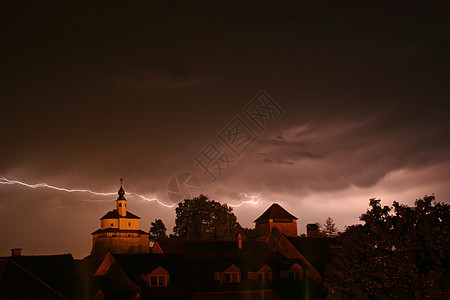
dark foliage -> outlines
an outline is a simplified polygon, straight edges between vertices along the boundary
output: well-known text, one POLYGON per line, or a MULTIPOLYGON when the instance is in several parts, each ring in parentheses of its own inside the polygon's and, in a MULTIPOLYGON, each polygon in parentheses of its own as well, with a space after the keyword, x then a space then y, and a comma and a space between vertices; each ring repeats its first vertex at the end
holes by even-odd
POLYGON ((326 286, 329 292, 328 299, 450 299, 450 282, 448 269, 449 263, 449 217, 450 205, 443 203, 435 202, 434 196, 425 196, 424 199, 416 200, 414 208, 394 202, 393 207, 381 206, 380 200, 370 199, 371 209, 359 217, 365 224, 350 226, 339 236, 338 243, 333 250, 333 260, 326 273, 326 286))
POLYGON ((151 242, 155 242, 157 239, 162 238, 167 238, 167 234, 166 233, 167 229, 166 229, 165 225, 161 219, 155 219, 155 222, 151 222, 151 226, 149 232, 149 239, 151 242))
POLYGON ((241 227, 237 221, 236 217, 233 213, 231 207, 209 199, 205 195, 201 195, 192 199, 186 199, 178 204, 176 211, 176 215, 175 226, 173 230, 174 234, 172 237, 177 238, 203 238, 221 241, 228 241, 235 240, 236 236, 240 231, 241 227))

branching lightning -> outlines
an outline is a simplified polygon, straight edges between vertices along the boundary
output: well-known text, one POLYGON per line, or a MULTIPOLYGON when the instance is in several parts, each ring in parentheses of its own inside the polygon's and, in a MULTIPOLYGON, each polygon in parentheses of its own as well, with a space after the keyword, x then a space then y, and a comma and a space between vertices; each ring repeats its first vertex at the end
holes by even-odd
POLYGON ((133 195, 147 201, 151 202, 155 201, 159 204, 166 207, 171 208, 175 206, 175 204, 169 205, 166 204, 162 202, 158 199, 154 197, 152 198, 148 198, 142 195, 132 192, 128 193, 132 195, 133 195))
MULTIPOLYGON (((109 196, 116 195, 116 192, 98 192, 86 189, 71 189, 60 187, 55 186, 45 183, 41 183, 31 184, 27 183, 17 180, 13 179, 9 179, 5 177, 0 175, 0 184, 11 185, 21 185, 30 188, 34 189, 39 188, 46 188, 64 192, 73 193, 87 193, 98 196, 109 196)), ((231 207, 239 207, 245 204, 250 204, 257 205, 261 198, 262 191, 255 195, 249 195, 243 192, 240 192, 236 190, 232 190, 218 185, 219 188, 238 193, 239 197, 242 197, 249 200, 244 200, 237 204, 227 204, 231 207)), ((145 196, 134 192, 128 192, 126 193, 139 198, 143 200, 151 202, 156 202, 161 205, 168 208, 173 208, 176 204, 176 203, 169 205, 164 203, 154 196, 151 199, 145 196)), ((84 200, 90 202, 107 202, 102 200, 84 200)))
POLYGON ((241 203, 237 204, 227 204, 231 207, 239 207, 245 204, 250 204, 257 205, 261 199, 261 197, 262 191, 261 191, 256 195, 251 196, 246 193, 238 191, 239 190, 232 190, 228 188, 222 186, 216 185, 218 187, 225 190, 233 192, 237 192, 239 196, 243 197, 250 200, 241 201, 241 203))
POLYGON ((62 188, 50 185, 45 183, 29 184, 16 180, 10 180, 0 175, 0 184, 9 184, 7 185, 17 184, 31 188, 35 189, 36 188, 46 188, 67 192, 82 192, 100 196, 110 196, 115 194, 117 194, 113 192, 107 193, 101 192, 97 192, 85 189, 70 189, 62 188))
MULTIPOLYGON (((12 185, 15 184, 21 185, 26 187, 35 189, 38 188, 47 188, 59 191, 67 192, 71 193, 75 192, 86 193, 99 196, 109 196, 116 195, 118 192, 98 192, 86 189, 69 189, 55 186, 45 183, 29 184, 21 181, 8 179, 5 177, 0 175, 0 184, 12 185)), ((168 208, 172 208, 175 204, 169 205, 165 204, 155 197, 149 198, 137 193, 133 192, 129 192, 127 193, 147 201, 151 202, 155 201, 159 204, 168 208)), ((85 200, 91 202, 102 202, 104 201, 98 200, 85 200)))

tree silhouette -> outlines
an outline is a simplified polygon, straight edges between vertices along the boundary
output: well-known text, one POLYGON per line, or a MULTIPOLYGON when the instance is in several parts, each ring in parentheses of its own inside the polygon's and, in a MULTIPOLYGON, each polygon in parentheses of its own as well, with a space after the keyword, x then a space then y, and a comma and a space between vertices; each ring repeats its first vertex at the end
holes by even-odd
POLYGON ((370 199, 370 209, 359 218, 365 224, 349 226, 338 238, 338 242, 333 251, 333 259, 325 275, 326 285, 329 292, 329 299, 447 299, 450 294, 450 281, 448 269, 449 263, 449 218, 450 206, 444 203, 434 202, 434 196, 424 198, 416 201, 414 207, 410 207, 394 202, 392 208, 387 206, 381 207, 380 200, 370 199))
POLYGON ((324 236, 330 237, 334 237, 338 235, 339 232, 335 225, 335 224, 332 218, 330 217, 328 217, 323 225, 320 225, 321 229, 321 234, 324 236))
POLYGON ((155 222, 151 222, 151 226, 149 232, 149 239, 151 242, 155 242, 157 239, 162 238, 167 238, 166 230, 167 230, 162 220, 160 219, 155 219, 155 222))
POLYGON ((205 195, 201 195, 192 199, 186 199, 178 204, 176 211, 176 215, 175 226, 173 230, 174 233, 173 238, 206 238, 214 240, 220 240, 225 241, 230 240, 234 240, 241 229, 236 217, 232 212, 232 208, 213 200, 209 200, 205 195))

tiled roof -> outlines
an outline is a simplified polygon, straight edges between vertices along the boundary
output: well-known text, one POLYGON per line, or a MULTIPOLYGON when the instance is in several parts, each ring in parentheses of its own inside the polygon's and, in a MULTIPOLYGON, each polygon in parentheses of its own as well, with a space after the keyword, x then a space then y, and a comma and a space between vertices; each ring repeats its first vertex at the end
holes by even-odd
MULTIPOLYGON (((81 286, 81 280, 76 270, 73 258, 71 254, 64 254, 60 255, 51 255, 29 256, 16 256, 9 259, 19 265, 24 269, 34 275, 60 293, 70 299, 80 299, 82 295, 81 286)), ((46 299, 44 296, 42 299, 46 299)))
POLYGON ((262 266, 267 265, 271 267, 275 272, 289 268, 295 262, 304 267, 304 265, 299 259, 287 259, 278 253, 249 253, 235 252, 233 253, 200 253, 178 254, 114 254, 113 256, 130 279, 137 283, 141 286, 144 297, 150 298, 159 296, 159 299, 184 296, 191 295, 194 291, 211 292, 226 292, 234 290, 261 290, 261 284, 249 281, 247 277, 248 272, 254 272, 259 270, 262 266), (141 275, 150 273, 158 267, 162 267, 170 273, 171 288, 165 290, 148 288, 142 281, 141 275), (223 285, 214 280, 213 274, 216 272, 222 272, 232 265, 234 265, 240 269, 242 275, 241 282, 235 285, 223 285))
POLYGON ((322 237, 318 238, 298 237, 287 237, 287 238, 291 243, 316 269, 319 273, 323 274, 325 270, 327 264, 331 263, 331 258, 332 256, 330 246, 336 242, 336 238, 322 237))
POLYGON ((114 210, 110 211, 101 218, 101 220, 104 219, 112 219, 127 218, 140 219, 140 217, 139 217, 128 211, 127 210, 126 216, 123 217, 119 215, 119 214, 115 208, 114 210))
POLYGON ((68 299, 54 289, 40 278, 35 275, 10 258, 3 259, 0 259, 0 294, 2 299, 68 299))
POLYGON ((179 253, 177 254, 188 253, 208 253, 241 252, 253 252, 257 253, 266 252, 271 252, 274 248, 276 243, 267 242, 245 241, 243 242, 241 251, 238 248, 237 242, 233 241, 212 241, 208 239, 158 239, 157 242, 163 253, 172 254, 179 253))
POLYGON ((258 218, 253 222, 255 222, 267 220, 272 219, 294 219, 296 220, 299 219, 288 212, 278 204, 274 203, 258 218))

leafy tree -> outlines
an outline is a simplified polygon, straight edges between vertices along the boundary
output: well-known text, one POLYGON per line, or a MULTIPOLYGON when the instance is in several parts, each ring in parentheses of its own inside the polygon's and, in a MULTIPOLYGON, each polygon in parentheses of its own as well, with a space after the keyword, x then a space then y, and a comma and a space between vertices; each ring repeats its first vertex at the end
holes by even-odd
POLYGON ((213 200, 209 200, 205 195, 201 195, 192 199, 186 199, 178 204, 176 211, 176 217, 173 237, 178 238, 209 238, 209 239, 226 241, 231 240, 235 240, 237 234, 241 231, 241 227, 237 221, 236 216, 232 213, 232 208, 213 200))
POLYGON ((167 230, 162 220, 160 219, 155 219, 155 222, 151 222, 151 226, 149 232, 149 239, 151 242, 155 242, 157 239, 162 238, 167 238, 166 230, 167 232, 167 230))
POLYGON ((332 218, 330 217, 328 217, 325 222, 325 224, 320 226, 321 228, 321 233, 323 236, 332 237, 333 237, 337 236, 339 232, 332 218))
POLYGON ((434 202, 434 196, 426 196, 422 199, 416 200, 414 208, 394 202, 393 207, 381 206, 380 200, 370 199, 370 209, 359 217, 363 224, 350 226, 338 237, 338 241, 333 250, 333 259, 325 275, 325 279, 329 294, 328 299, 448 299, 450 294, 449 261, 450 240, 449 235, 449 221, 450 206, 444 203, 434 202))

